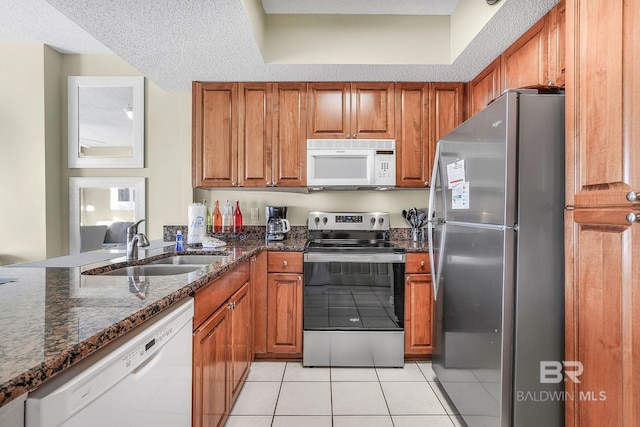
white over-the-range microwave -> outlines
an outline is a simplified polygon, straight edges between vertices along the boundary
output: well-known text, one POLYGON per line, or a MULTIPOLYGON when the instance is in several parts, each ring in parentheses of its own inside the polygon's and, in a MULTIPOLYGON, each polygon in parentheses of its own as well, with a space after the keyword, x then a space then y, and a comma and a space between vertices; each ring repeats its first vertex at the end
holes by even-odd
POLYGON ((312 190, 327 189, 355 189, 359 188, 382 189, 394 188, 396 183, 395 139, 307 139, 307 187, 312 190))

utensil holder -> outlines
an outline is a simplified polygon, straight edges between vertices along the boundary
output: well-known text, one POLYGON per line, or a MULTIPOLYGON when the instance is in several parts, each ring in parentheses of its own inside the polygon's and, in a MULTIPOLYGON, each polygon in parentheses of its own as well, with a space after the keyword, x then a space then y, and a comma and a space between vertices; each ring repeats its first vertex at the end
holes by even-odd
POLYGON ((424 232, 424 228, 413 228, 412 231, 412 241, 415 242, 423 242, 425 237, 424 232))

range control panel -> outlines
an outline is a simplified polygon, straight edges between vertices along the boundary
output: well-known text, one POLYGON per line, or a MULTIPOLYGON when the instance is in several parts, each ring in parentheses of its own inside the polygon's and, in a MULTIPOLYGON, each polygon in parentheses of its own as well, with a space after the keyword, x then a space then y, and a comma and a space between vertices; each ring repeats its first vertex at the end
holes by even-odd
POLYGON ((308 225, 308 230, 363 230, 388 231, 390 228, 389 213, 385 212, 369 212, 365 213, 359 212, 322 212, 316 211, 314 212, 309 212, 308 225))

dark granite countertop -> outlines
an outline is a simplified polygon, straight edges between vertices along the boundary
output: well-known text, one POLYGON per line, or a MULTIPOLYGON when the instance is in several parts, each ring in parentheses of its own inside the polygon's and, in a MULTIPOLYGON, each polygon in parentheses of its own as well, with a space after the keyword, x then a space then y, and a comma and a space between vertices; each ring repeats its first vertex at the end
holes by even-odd
MULTIPOLYGON (((112 268, 125 265, 123 256, 117 254, 115 259, 79 267, 0 267, 0 384, 0 407, 28 391, 33 390, 45 381, 106 345, 178 301, 192 294, 198 289, 261 250, 303 251, 306 238, 294 237, 280 242, 266 244, 264 240, 252 238, 230 242, 226 247, 216 249, 231 253, 226 259, 204 267, 195 272, 172 276, 148 276, 141 289, 130 285, 126 276, 105 276, 80 274, 91 268, 112 268), (14 280, 3 283, 3 278, 14 280)), ((142 252, 139 259, 131 264, 143 264, 151 258, 161 258, 175 252, 173 243, 159 248, 142 252)), ((427 251, 425 243, 414 243, 409 240, 393 240, 394 244, 411 252, 427 251)), ((216 251, 197 249, 189 249, 183 253, 201 252, 206 253, 216 251)))

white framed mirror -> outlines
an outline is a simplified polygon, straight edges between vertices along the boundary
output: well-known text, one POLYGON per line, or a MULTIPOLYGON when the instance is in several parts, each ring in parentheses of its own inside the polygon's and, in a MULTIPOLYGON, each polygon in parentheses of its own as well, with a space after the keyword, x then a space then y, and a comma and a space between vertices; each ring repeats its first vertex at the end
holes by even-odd
POLYGON ((144 168, 144 77, 134 76, 68 76, 68 168, 144 168))
MULTIPOLYGON (((69 242, 70 254, 74 254, 99 249, 126 248, 126 228, 132 223, 142 219, 146 219, 146 178, 140 177, 70 177, 69 182, 69 242)), ((138 228, 139 232, 144 232, 145 228, 143 221, 138 228)))

